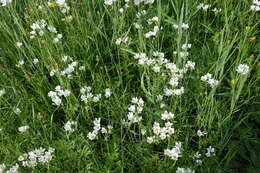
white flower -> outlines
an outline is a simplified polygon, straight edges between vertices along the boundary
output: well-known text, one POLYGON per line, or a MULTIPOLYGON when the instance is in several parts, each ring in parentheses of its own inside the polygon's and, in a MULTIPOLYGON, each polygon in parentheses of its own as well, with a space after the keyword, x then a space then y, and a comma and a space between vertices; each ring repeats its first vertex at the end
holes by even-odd
POLYGON ((246 75, 249 71, 249 66, 246 64, 241 64, 237 67, 236 71, 241 74, 244 75, 246 75))
POLYGON ((178 96, 183 94, 184 92, 184 87, 179 88, 181 89, 175 89, 173 90, 173 94, 177 95, 178 96))
POLYGON ((106 88, 105 91, 105 97, 107 98, 111 96, 111 92, 110 88, 106 88))
POLYGON ((52 153, 56 150, 53 148, 49 147, 48 150, 44 148, 40 147, 40 148, 34 150, 27 153, 25 153, 20 156, 19 155, 18 161, 21 162, 24 167, 33 167, 38 166, 36 165, 40 163, 44 164, 47 163, 52 160, 53 156, 52 153))
POLYGON ((11 0, 0 0, 0 5, 5 6, 11 3, 13 1, 11 0))
POLYGON ((250 6, 250 9, 253 11, 260 11, 260 1, 258 0, 253 0, 253 5, 250 6))
POLYGON ((197 133, 198 136, 201 137, 206 135, 208 133, 204 132, 200 131, 202 130, 198 130, 197 133))
POLYGON ((197 7, 197 9, 203 9, 205 12, 209 7, 210 9, 211 5, 202 3, 200 3, 197 7))
POLYGON ((14 111, 15 114, 20 114, 21 112, 22 111, 18 108, 15 108, 14 111))
POLYGON ((107 5, 113 5, 114 2, 116 2, 116 0, 104 0, 104 4, 107 5))
POLYGON ((6 168, 5 164, 3 163, 4 164, 0 164, 0 173, 3 173, 5 168, 6 168))
POLYGON ((19 166, 16 162, 16 164, 12 166, 9 170, 6 171, 6 173, 18 173, 19 166))
POLYGON ((65 131, 72 132, 74 132, 76 130, 72 127, 75 126, 76 126, 76 122, 74 121, 67 121, 69 122, 65 123, 64 127, 65 131))
POLYGON ((168 120, 174 118, 175 115, 173 113, 166 111, 162 114, 161 115, 161 119, 164 120, 168 120))
POLYGON ((164 151, 164 155, 168 156, 173 160, 178 160, 179 158, 180 156, 181 158, 181 150, 180 152, 181 149, 177 144, 174 148, 170 149, 165 149, 164 151))
POLYGON ((16 42, 16 46, 20 48, 23 44, 20 42, 16 42))
POLYGON ((207 148, 207 153, 205 154, 207 158, 208 157, 216 155, 215 154, 215 149, 210 146, 207 148))
POLYGON ((23 62, 25 61, 21 59, 20 61, 19 59, 18 66, 23 66, 25 62, 23 62))
POLYGON ((61 98, 59 97, 65 96, 63 97, 68 97, 71 93, 70 91, 66 89, 67 90, 63 90, 61 86, 60 87, 59 85, 55 87, 55 91, 50 91, 48 94, 48 95, 52 100, 53 104, 59 106, 62 102, 61 98))
POLYGON ((169 96, 173 95, 173 90, 168 88, 165 88, 164 91, 165 96, 169 96))
POLYGON ((150 144, 154 142, 154 138, 152 137, 147 137, 147 142, 150 144))
POLYGON ((27 124, 26 126, 22 126, 18 128, 18 131, 22 133, 26 132, 29 128, 29 126, 27 124))
POLYGON ((215 79, 213 79, 211 74, 209 73, 205 74, 207 75, 201 76, 201 80, 208 83, 212 88, 218 85, 219 83, 219 81, 215 79))
POLYGON ((57 33, 57 31, 55 27, 50 25, 50 27, 49 25, 47 29, 51 32, 54 33, 57 33))
POLYGON ((187 169, 185 168, 180 168, 178 167, 176 171, 176 173, 195 173, 195 171, 188 168, 187 169))
POLYGON ((184 49, 186 49, 191 48, 191 44, 183 44, 181 48, 184 49))
POLYGON ((194 69, 195 67, 195 62, 189 61, 187 61, 187 63, 185 65, 186 68, 194 69))
POLYGON ((153 30, 148 32, 148 33, 145 34, 145 37, 148 38, 155 36, 156 36, 159 30, 159 26, 154 26, 153 30))
POLYGON ((199 158, 201 157, 201 154, 198 152, 197 151, 194 155, 194 157, 198 159, 199 158))
POLYGON ((6 93, 5 89, 1 89, 0 92, 0 97, 1 97, 6 93))
POLYGON ((58 38, 54 38, 53 41, 53 43, 58 43, 59 41, 59 39, 58 38))
POLYGON ((119 10, 120 13, 123 13, 124 11, 123 7, 122 9, 121 7, 119 10))
POLYGON ((215 13, 219 13, 223 10, 221 9, 213 8, 215 9, 211 10, 215 13))

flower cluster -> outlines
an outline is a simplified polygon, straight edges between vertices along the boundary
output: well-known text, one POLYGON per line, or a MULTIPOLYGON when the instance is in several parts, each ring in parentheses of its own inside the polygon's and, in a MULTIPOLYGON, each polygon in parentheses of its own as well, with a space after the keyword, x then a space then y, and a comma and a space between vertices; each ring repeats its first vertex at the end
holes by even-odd
MULTIPOLYGON (((161 69, 166 69, 167 73, 170 78, 168 83, 173 87, 174 87, 174 89, 170 88, 164 88, 164 92, 165 96, 178 95, 176 96, 183 94, 184 92, 184 87, 176 88, 179 84, 180 79, 184 77, 182 76, 189 71, 187 70, 193 70, 195 67, 195 62, 189 61, 185 64, 183 69, 179 69, 175 63, 171 63, 168 59, 164 58, 164 53, 156 51, 152 53, 154 58, 150 58, 145 54, 147 53, 139 53, 135 54, 134 58, 138 60, 138 64, 141 65, 152 66, 152 70, 157 73, 161 72, 161 69)), ((185 44, 182 48, 188 48, 192 46, 189 44, 185 44)), ((165 75, 164 71, 160 74, 165 77, 165 75)))
POLYGON ((128 37, 124 37, 122 38, 118 38, 115 43, 117 45, 119 45, 123 43, 126 44, 129 38, 128 37))
POLYGON ((9 170, 6 171, 6 173, 18 173, 19 166, 16 162, 16 164, 12 166, 9 170))
POLYGON ((194 155, 195 162, 199 165, 203 164, 202 163, 201 157, 202 155, 198 152, 197 151, 194 155))
POLYGON ((250 6, 250 9, 253 11, 260 11, 260 1, 258 0, 253 0, 253 5, 250 6))
POLYGON ((78 124, 74 121, 67 121, 64 126, 64 130, 70 132, 74 132, 75 130, 75 126, 78 124))
POLYGON ((55 91, 50 91, 48 94, 48 95, 52 100, 53 104, 59 106, 62 102, 61 98, 62 96, 67 97, 72 93, 68 90, 67 89, 63 90, 65 89, 61 89, 63 88, 59 85, 55 87, 55 91))
POLYGON ((216 14, 221 12, 223 10, 219 8, 218 10, 218 8, 215 8, 211 10, 216 14))
POLYGON ((0 4, 1 6, 5 6, 11 3, 13 1, 11 0, 0 0, 0 4))
POLYGON ((147 20, 148 24, 150 24, 155 23, 159 21, 159 19, 156 15, 155 17, 150 18, 147 20))
POLYGON ((146 38, 155 37, 157 34, 159 30, 159 26, 154 26, 153 30, 146 33, 145 36, 146 38))
POLYGON ((140 3, 149 4, 153 4, 155 0, 134 0, 134 4, 137 5, 142 4, 140 3))
POLYGON ((26 132, 29 128, 29 126, 27 124, 26 126, 22 126, 18 128, 18 131, 22 133, 26 132))
POLYGON ((62 37, 62 34, 58 34, 56 28, 54 26, 50 25, 48 25, 46 21, 43 19, 39 20, 38 20, 29 27, 33 30, 31 31, 30 32, 30 38, 32 39, 36 37, 37 35, 42 36, 44 36, 47 31, 49 31, 51 33, 57 34, 56 35, 53 40, 54 44, 55 43, 59 42, 62 37))
POLYGON ((104 0, 104 4, 107 5, 114 5, 112 4, 118 0, 104 0))
POLYGON ((143 17, 147 14, 147 11, 145 10, 141 10, 143 11, 138 11, 136 15, 137 18, 139 19, 143 17))
POLYGON ((0 173, 3 173, 5 168, 6 168, 5 164, 3 163, 4 164, 0 164, 0 173))
POLYGON ((197 9, 201 9, 205 11, 212 6, 209 4, 200 3, 197 7, 197 9))
POLYGON ((176 171, 176 173, 195 173, 195 171, 190 169, 190 168, 185 169, 187 168, 180 168, 178 167, 176 171))
POLYGON ((175 115, 173 113, 166 111, 162 114, 161 115, 161 119, 164 120, 168 120, 173 119, 175 115))
POLYGON ((24 155, 19 156, 18 161, 20 161, 24 167, 34 167, 38 165, 39 164, 45 164, 52 160, 53 156, 52 154, 54 153, 55 149, 50 147, 49 146, 48 150, 44 148, 40 147, 40 148, 34 150, 27 153, 22 154, 24 155))
MULTIPOLYGON (((78 64, 78 62, 76 61, 72 61, 64 70, 60 71, 57 69, 52 69, 50 73, 50 76, 54 76, 56 74, 62 76, 67 76, 68 78, 72 78, 72 77, 71 73, 75 71, 75 69, 78 64)), ((65 62, 66 62, 68 58, 68 56, 62 56, 65 57, 61 59, 65 62)), ((72 58, 70 57, 69 57, 70 59, 72 58)))
POLYGON ((136 98, 132 98, 131 103, 133 104, 129 106, 128 109, 129 113, 128 111, 127 118, 129 120, 123 120, 124 124, 128 124, 129 125, 133 123, 137 123, 141 121, 142 120, 142 116, 139 115, 141 114, 143 110, 144 102, 142 98, 138 98, 134 97, 136 98))
POLYGON ((171 149, 165 149, 164 151, 164 155, 168 156, 173 160, 177 161, 179 158, 180 156, 181 158, 181 144, 180 142, 176 142, 175 145, 175 147, 171 149))
POLYGON ((160 127, 160 124, 158 122, 154 122, 152 130, 153 130, 154 136, 147 137, 147 141, 148 143, 152 143, 159 140, 163 140, 169 137, 173 134, 174 134, 174 128, 172 128, 172 124, 171 122, 167 122, 165 123, 165 127, 160 127))
MULTIPOLYGON (((84 101, 86 103, 91 102, 89 101, 97 102, 101 99, 102 95, 100 94, 96 94, 95 96, 92 92, 92 87, 90 86, 86 86, 80 89, 81 97, 80 95, 81 101, 84 101)), ((109 94, 110 93, 107 93, 107 97, 109 94)))
POLYGON ((181 24, 173 24, 173 28, 176 29, 180 29, 180 28, 184 29, 188 29, 189 27, 189 25, 184 23, 179 23, 181 24))
POLYGON ((237 67, 236 71, 241 74, 244 75, 246 75, 249 71, 249 66, 246 64, 241 64, 237 67))
POLYGON ((101 127, 101 118, 95 118, 93 122, 94 125, 93 130, 93 131, 88 133, 87 136, 90 140, 98 139, 98 134, 100 130, 102 134, 111 134, 111 130, 114 128, 110 125, 108 125, 107 128, 103 127, 101 127))
POLYGON ((66 0, 56 0, 56 3, 59 7, 62 13, 67 13, 70 9, 70 8, 66 2, 64 1, 66 0))
POLYGON ((213 78, 212 75, 213 74, 208 73, 207 74, 201 77, 201 80, 208 83, 212 88, 218 85, 219 83, 219 81, 213 78))

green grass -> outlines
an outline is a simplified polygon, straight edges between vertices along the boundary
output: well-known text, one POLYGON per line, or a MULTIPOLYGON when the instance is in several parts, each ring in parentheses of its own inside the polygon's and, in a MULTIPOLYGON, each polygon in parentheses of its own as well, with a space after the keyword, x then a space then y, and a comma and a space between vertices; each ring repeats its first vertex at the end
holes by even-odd
POLYGON ((162 173, 176 172, 177 168, 189 168, 199 173, 260 173, 260 142, 259 138, 260 114, 260 71, 259 12, 251 11, 252 0, 239 1, 235 0, 200 1, 190 0, 156 0, 153 4, 147 5, 141 4, 137 6, 130 0, 128 9, 124 7, 126 1, 118 0, 111 6, 105 5, 103 0, 66 1, 70 8, 69 13, 63 14, 58 6, 49 8, 47 1, 13 0, 13 2, 0 8, 0 90, 4 89, 6 93, 0 97, 0 164, 5 163, 7 170, 16 163, 20 163, 19 172, 120 172, 143 173, 158 172, 162 173), (164 97, 159 103, 156 97, 164 94, 164 88, 174 88, 169 85, 170 74, 165 68, 156 74, 151 67, 139 65, 134 57, 136 53, 146 53, 150 58, 157 59, 152 56, 153 51, 163 52, 167 60, 176 64, 178 68, 183 68, 188 60, 196 63, 195 69, 187 72, 179 82, 177 88, 184 87, 184 95, 164 97), (146 139, 153 134, 152 130, 154 121, 164 124, 160 117, 165 110, 174 113, 175 117, 171 121, 176 132, 168 138, 149 144, 146 139), (18 157, 39 147, 55 149, 52 160, 46 164, 39 164, 33 168, 23 167, 18 157), (144 104, 141 122, 126 126, 122 124, 122 120, 127 118, 128 108, 133 97, 143 98, 144 104), (52 43, 56 34, 46 30, 44 35, 30 39, 31 24, 42 19, 56 28, 63 36, 59 43, 52 43), (112 133, 108 136, 100 134, 98 139, 90 140, 86 135, 93 130, 93 119, 101 117, 101 126, 113 125, 112 133), (78 64, 71 78, 59 75, 49 76, 52 69, 64 70, 70 64, 61 60, 62 55, 71 56, 78 64), (63 97, 61 106, 53 105, 47 92, 55 90, 57 84, 71 91, 70 97, 63 97), (102 98, 98 103, 90 102, 86 104, 80 100, 80 87, 91 86, 94 94, 102 93, 102 98), (182 156, 176 161, 165 155, 163 150, 175 148, 175 142, 182 142, 182 156), (210 73, 220 82, 217 86, 212 88, 205 82, 201 81, 201 76, 210 73), (68 121, 75 121, 77 124, 74 132, 66 132, 63 125, 68 121), (186 43, 192 44, 188 57, 181 57, 181 46, 186 43), (239 64, 248 64, 250 71, 245 75, 239 74, 236 70, 239 64), (145 38, 145 33, 152 31, 155 24, 161 28, 154 38, 145 38), (204 156, 209 145, 215 148, 215 156, 209 157, 204 156), (198 150, 201 154, 202 165, 197 165, 193 156, 198 150), (196 9, 201 2, 213 5, 208 10, 196 9), (115 45, 117 38, 129 36, 127 43, 115 45), (188 29, 174 29, 173 24, 190 24, 188 29), (146 20, 158 15, 159 21, 149 25, 146 20), (110 88, 112 93, 108 99, 103 96, 105 88, 110 88), (30 127, 26 132, 20 133, 17 128, 26 125, 30 127), (198 137, 196 132, 200 129, 207 132, 206 136, 198 137), (139 18, 135 15, 145 9, 147 14, 139 18), (135 21, 144 27, 138 30, 134 26, 135 21), (211 10, 216 7, 223 10, 216 14, 211 10), (61 20, 69 15, 73 17, 72 21, 61 20), (22 111, 18 115, 13 112, 17 107, 22 111), (16 66, 21 58, 25 63, 21 66, 16 66), (20 48, 16 46, 17 41, 23 44, 20 48), (36 64, 32 63, 34 58, 40 61, 36 64), (147 131, 145 135, 141 134, 142 128, 147 131), (79 66, 85 66, 85 70, 79 70, 79 66), (124 12, 120 13, 119 8, 124 8, 124 12), (165 107, 161 108, 160 103, 165 103, 165 107), (36 7, 42 5, 41 10, 36 7))

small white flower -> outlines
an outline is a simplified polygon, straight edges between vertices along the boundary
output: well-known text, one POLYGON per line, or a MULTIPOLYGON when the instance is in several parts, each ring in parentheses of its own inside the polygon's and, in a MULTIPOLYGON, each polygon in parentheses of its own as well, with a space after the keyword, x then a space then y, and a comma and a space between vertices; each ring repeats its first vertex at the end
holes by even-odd
POLYGON ((42 30, 40 30, 39 33, 40 36, 42 36, 46 33, 42 30))
POLYGON ((55 27, 50 25, 50 27, 49 25, 47 29, 51 32, 54 33, 57 33, 57 31, 55 27))
POLYGON ((27 124, 26 126, 22 126, 18 128, 18 131, 22 133, 26 132, 29 128, 29 126, 27 124))
POLYGON ((0 173, 3 173, 5 168, 6 168, 5 164, 3 163, 4 164, 0 164, 0 173))
POLYGON ((150 144, 154 142, 154 137, 147 137, 147 142, 150 144))
POLYGON ((6 93, 5 89, 1 89, 0 92, 0 97, 1 97, 6 93))
POLYGON ((197 133, 198 136, 201 137, 205 136, 207 133, 200 130, 198 130, 197 133))
POLYGON ((24 60, 20 59, 22 60, 19 60, 17 67, 18 65, 19 67, 24 65, 25 61, 24 63, 24 60))
POLYGON ((11 0, 0 0, 0 4, 1 6, 5 6, 11 3, 13 1, 11 0))
POLYGON ((74 132, 75 131, 74 127, 76 126, 76 122, 74 121, 67 121, 69 122, 65 123, 64 127, 65 131, 72 132, 74 132))
POLYGON ((166 111, 162 114, 161 115, 161 119, 164 120, 169 120, 173 118, 174 118, 175 115, 173 113, 166 111))
POLYGON ((36 64, 40 61, 36 58, 34 60, 33 58, 33 63, 36 64))
POLYGON ((20 114, 21 112, 22 111, 18 108, 15 108, 14 111, 15 114, 20 114))
POLYGON ((16 42, 16 46, 20 48, 23 44, 20 42, 16 42))
POLYGON ((188 168, 187 169, 185 168, 180 168, 178 167, 176 171, 176 173, 195 173, 195 171, 188 168))
POLYGON ((248 74, 249 70, 249 66, 246 64, 241 64, 237 67, 236 71, 241 74, 244 75, 248 74))
POLYGON ((113 5, 114 2, 116 2, 116 0, 104 0, 104 4, 107 5, 113 5))
POLYGON ((53 43, 58 43, 59 41, 59 39, 58 38, 54 38, 53 41, 53 43))
POLYGON ((111 96, 111 90, 108 88, 106 88, 105 91, 105 97, 107 98, 111 96))
POLYGON ((210 157, 215 155, 215 149, 213 147, 209 146, 207 149, 207 153, 206 154, 205 153, 206 157, 210 157))
POLYGON ((123 7, 122 9, 121 7, 119 10, 120 13, 123 13, 124 11, 123 7))

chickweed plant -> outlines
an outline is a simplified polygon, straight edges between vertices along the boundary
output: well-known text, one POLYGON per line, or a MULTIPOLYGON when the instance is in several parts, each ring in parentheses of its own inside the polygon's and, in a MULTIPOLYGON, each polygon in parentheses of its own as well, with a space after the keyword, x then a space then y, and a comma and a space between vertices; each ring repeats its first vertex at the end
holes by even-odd
POLYGON ((102 173, 249 173, 260 173, 260 118, 260 69, 259 54, 260 0, 49 0, 0 0, 0 173, 56 172, 102 173))

